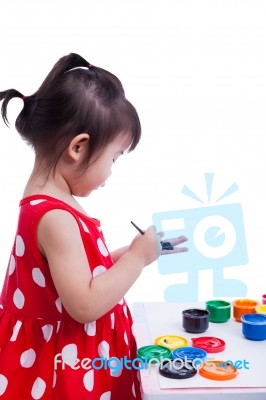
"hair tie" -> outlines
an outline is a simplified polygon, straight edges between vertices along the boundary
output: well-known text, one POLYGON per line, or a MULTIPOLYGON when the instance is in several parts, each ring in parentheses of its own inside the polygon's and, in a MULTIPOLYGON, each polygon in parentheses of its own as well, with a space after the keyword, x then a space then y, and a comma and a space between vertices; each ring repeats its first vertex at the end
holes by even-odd
POLYGON ((89 69, 93 67, 90 63, 88 63, 88 67, 89 69))

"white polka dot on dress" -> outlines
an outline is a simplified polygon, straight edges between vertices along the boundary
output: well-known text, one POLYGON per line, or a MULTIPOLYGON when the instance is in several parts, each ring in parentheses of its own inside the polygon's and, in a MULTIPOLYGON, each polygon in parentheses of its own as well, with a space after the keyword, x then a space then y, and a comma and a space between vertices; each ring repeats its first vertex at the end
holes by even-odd
POLYGON ((100 357, 105 357, 103 358, 109 359, 109 353, 110 347, 107 341, 101 341, 99 345, 98 346, 98 353, 100 357))
POLYGON ((21 236, 19 235, 16 236, 15 248, 15 252, 16 256, 21 257, 23 256, 25 251, 25 247, 24 242, 21 236))
POLYGON ((17 288, 14 293, 13 297, 13 301, 15 305, 18 309, 22 309, 24 305, 25 301, 25 298, 21 290, 17 288))
MULTIPOLYGON (((119 364, 115 364, 112 369, 110 366, 110 375, 115 378, 120 377, 122 373, 122 368, 121 366, 119 370, 118 365, 119 364)), ((112 365, 112 362, 111 363, 112 365)))
POLYGON ((54 388, 56 384, 57 378, 56 370, 55 372, 54 370, 53 376, 53 380, 52 387, 54 388))
POLYGON ((41 328, 43 333, 44 340, 47 342, 49 341, 52 335, 53 331, 53 326, 50 324, 48 324, 46 325, 41 328))
POLYGON ((34 206, 39 204, 47 200, 43 199, 37 199, 39 200, 34 200, 30 201, 30 205, 34 206))
POLYGON ((19 331, 22 325, 22 323, 19 319, 14 326, 12 336, 11 335, 10 341, 12 342, 16 341, 19 331))
POLYGON ((56 333, 58 333, 61 325, 61 321, 57 321, 57 326, 56 333))
POLYGON ((126 317, 127 318, 128 318, 127 307, 128 306, 124 305, 123 310, 126 317))
POLYGON ((36 357, 36 352, 31 348, 23 352, 20 358, 20 363, 22 367, 26 368, 30 368, 34 364, 36 357))
POLYGON ((77 346, 77 345, 72 343, 67 345, 63 348, 61 353, 63 362, 71 367, 76 365, 78 357, 77 346))
POLYGON ((37 400, 41 399, 44 393, 46 388, 46 384, 43 379, 42 380, 39 376, 35 381, 32 388, 31 393, 32 398, 35 400, 37 400))
POLYGON ((109 253, 106 247, 101 238, 98 238, 97 241, 97 245, 100 252, 104 257, 106 257, 110 254, 109 253))
POLYGON ((127 345, 128 345, 128 339, 126 331, 124 333, 124 340, 127 345))
POLYGON ((111 398, 111 391, 107 391, 109 392, 106 392, 101 395, 99 400, 110 400, 111 398))
POLYGON ((105 267, 101 265, 100 265, 96 267, 95 267, 92 273, 93 277, 95 277, 99 275, 107 270, 106 267, 105 267))
POLYGON ((56 307, 59 312, 62 313, 62 305, 61 300, 59 297, 55 302, 56 307))
POLYGON ((87 335, 90 336, 95 336, 96 332, 96 321, 92 321, 94 322, 87 323, 84 325, 84 329, 87 335))
POLYGON ((16 264, 15 257, 12 255, 11 254, 9 265, 9 271, 8 269, 9 276, 12 275, 15 269, 16 264))
POLYGON ((8 385, 8 381, 6 377, 2 374, 0 374, 0 395, 4 394, 8 385))
POLYGON ((115 314, 113 313, 110 314, 111 324, 111 328, 114 329, 115 323, 115 314))
POLYGON ((136 396, 136 395, 134 383, 132 385, 132 393, 135 398, 136 396))
POLYGON ((36 267, 32 269, 32 274, 33 280, 37 285, 41 287, 45 287, 45 278, 43 274, 40 269, 36 267))
POLYGON ((89 391, 92 391, 94 386, 94 370, 92 369, 87 372, 86 373, 83 378, 84 387, 89 391))
POLYGON ((90 233, 90 232, 87 226, 84 222, 85 221, 83 221, 79 218, 80 221, 83 228, 85 232, 90 233))

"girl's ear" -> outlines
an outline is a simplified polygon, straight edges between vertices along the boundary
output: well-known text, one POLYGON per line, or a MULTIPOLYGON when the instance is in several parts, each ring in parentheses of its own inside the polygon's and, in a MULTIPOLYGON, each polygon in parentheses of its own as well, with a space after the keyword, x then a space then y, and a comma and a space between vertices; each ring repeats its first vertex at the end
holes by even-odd
POLYGON ((76 161, 80 160, 86 153, 87 155, 87 150, 89 142, 90 137, 89 134, 85 133, 81 133, 74 137, 70 143, 67 149, 67 155, 72 159, 70 160, 76 161))

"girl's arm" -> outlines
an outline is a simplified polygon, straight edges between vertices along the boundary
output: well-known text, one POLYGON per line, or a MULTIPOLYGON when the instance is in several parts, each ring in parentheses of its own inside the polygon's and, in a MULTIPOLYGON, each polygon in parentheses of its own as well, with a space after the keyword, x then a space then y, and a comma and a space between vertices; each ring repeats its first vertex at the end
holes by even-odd
POLYGON ((95 277, 92 277, 83 243, 81 237, 78 225, 74 217, 66 211, 57 209, 47 212, 42 218, 39 224, 37 234, 39 246, 41 251, 48 261, 53 281, 60 298, 67 312, 78 322, 85 323, 93 321, 99 318, 116 305, 126 293, 142 272, 143 268, 157 259, 161 251, 160 236, 154 233, 154 228, 150 227, 145 231, 145 235, 138 235, 133 241, 126 251, 114 264, 109 270, 95 277))
POLYGON ((112 259, 114 263, 119 260, 119 258, 127 252, 129 248, 129 246, 125 246, 123 247, 118 249, 111 252, 110 252, 112 259))

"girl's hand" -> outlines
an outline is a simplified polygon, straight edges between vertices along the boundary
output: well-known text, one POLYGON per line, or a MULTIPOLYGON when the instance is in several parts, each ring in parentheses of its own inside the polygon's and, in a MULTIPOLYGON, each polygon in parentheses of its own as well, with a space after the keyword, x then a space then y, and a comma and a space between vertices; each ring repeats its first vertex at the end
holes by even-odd
POLYGON ((170 243, 172 245, 173 249, 174 250, 162 250, 161 253, 162 255, 171 254, 183 252, 189 251, 187 247, 175 247, 182 243, 186 242, 188 240, 187 237, 183 236, 181 236, 177 238, 167 239, 165 241, 170 243))
POLYGON ((138 234, 132 242, 130 246, 128 251, 135 256, 143 260, 144 266, 148 265, 155 261, 161 254, 161 250, 162 250, 160 241, 163 235, 163 232, 156 232, 155 226, 151 226, 145 230, 144 235, 138 234))

